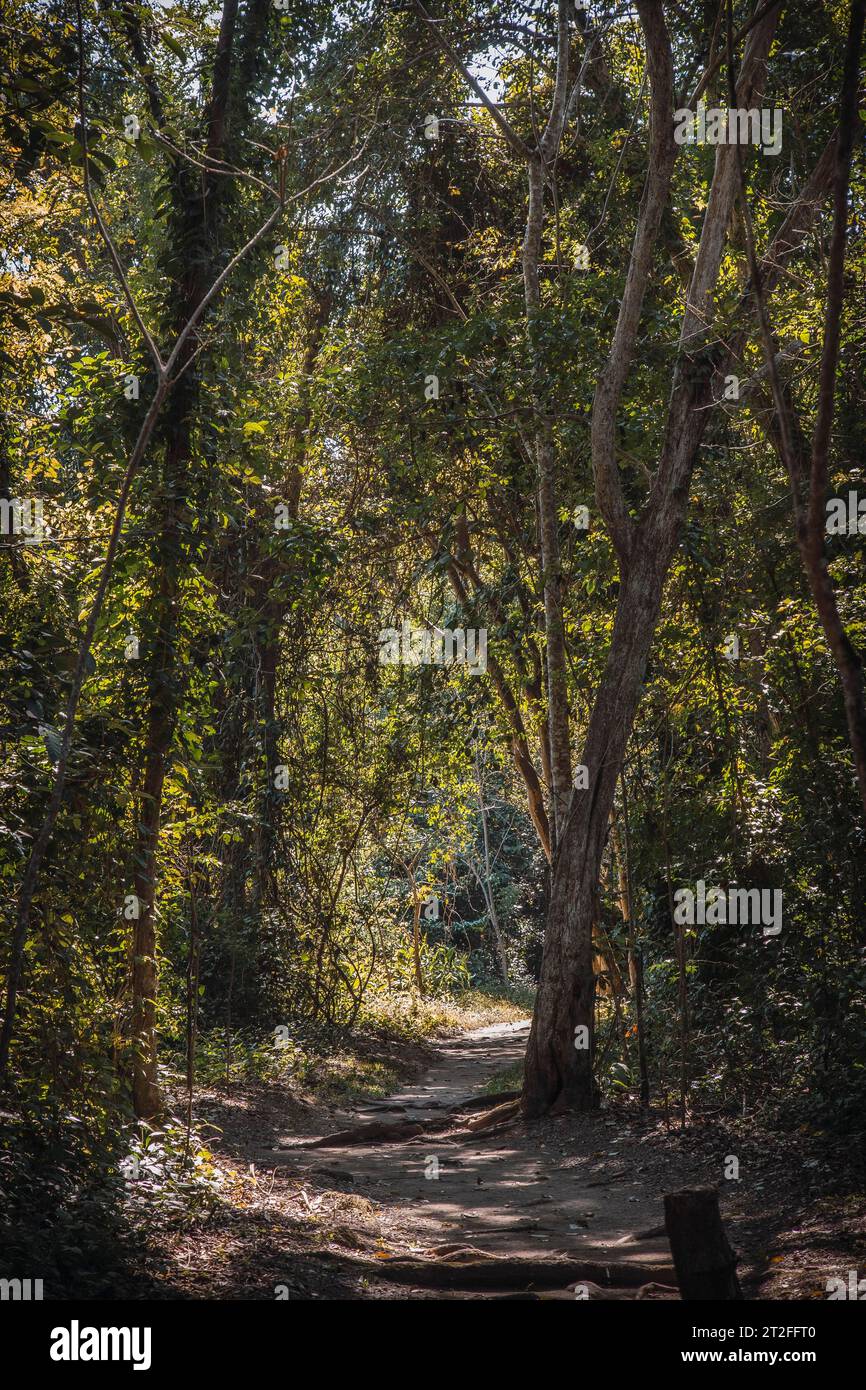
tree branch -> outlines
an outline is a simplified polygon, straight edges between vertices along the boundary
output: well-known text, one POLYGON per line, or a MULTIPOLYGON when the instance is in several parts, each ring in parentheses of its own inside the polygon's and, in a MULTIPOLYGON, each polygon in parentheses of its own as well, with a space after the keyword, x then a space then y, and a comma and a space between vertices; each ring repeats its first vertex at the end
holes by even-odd
POLYGON ((522 159, 527 160, 530 154, 529 149, 517 134, 498 108, 489 98, 483 88, 468 70, 456 52, 440 32, 439 23, 433 19, 420 0, 412 0, 414 9, 429 27, 438 46, 472 89, 490 115, 510 146, 522 159))
POLYGON ((632 539, 632 526, 624 500, 616 457, 617 411, 633 358, 640 319, 662 215, 668 203, 676 151, 673 135, 673 62, 670 40, 661 5, 647 0, 638 0, 638 10, 645 37, 650 84, 650 144, 646 182, 642 197, 627 278, 608 359, 598 383, 593 404, 591 424, 592 461, 597 502, 623 567, 628 563, 632 539))
POLYGON ((91 185, 85 99, 84 41, 81 0, 76 0, 77 31, 79 51, 78 74, 78 92, 83 164, 83 181, 85 196, 113 265, 129 309, 159 373, 163 371, 164 365, 158 348, 145 323, 132 294, 125 271, 111 236, 95 202, 91 185))
POLYGON ((853 0, 845 58, 833 176, 834 217, 829 261, 817 415, 813 429, 810 460, 806 437, 790 393, 784 388, 777 360, 777 347, 768 316, 761 269, 758 265, 742 161, 739 166, 742 216, 755 306, 776 415, 768 431, 789 476, 798 545, 817 613, 841 680, 849 736, 862 804, 866 813, 866 692, 864 688, 862 656, 845 629, 825 557, 825 501, 829 478, 829 445, 835 406, 835 386, 841 334, 849 191, 854 135, 859 125, 858 102, 859 57, 866 17, 866 0, 853 0))

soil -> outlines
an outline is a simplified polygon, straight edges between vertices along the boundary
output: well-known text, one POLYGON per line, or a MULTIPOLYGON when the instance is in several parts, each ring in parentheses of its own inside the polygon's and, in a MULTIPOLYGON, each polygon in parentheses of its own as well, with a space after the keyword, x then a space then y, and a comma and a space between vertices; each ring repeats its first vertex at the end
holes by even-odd
POLYGON ((827 1280, 866 1266, 866 1210, 862 1154, 849 1142, 803 1132, 778 1137, 762 1132, 754 1119, 692 1118, 683 1134, 665 1114, 624 1102, 590 1115, 567 1114, 527 1125, 507 1103, 495 1115, 486 1088, 523 1057, 528 1023, 489 1026, 417 1051, 412 1061, 418 1074, 391 1097, 347 1107, 315 1105, 272 1085, 199 1098, 197 1118, 220 1128, 213 1146, 224 1175, 224 1199, 210 1217, 191 1228, 150 1235, 142 1252, 143 1297, 249 1299, 678 1298, 664 1228, 663 1193, 680 1187, 708 1183, 717 1187, 726 1230, 740 1258, 739 1275, 747 1299, 827 1298, 827 1280), (378 1125, 376 1139, 312 1148, 312 1142, 366 1125, 378 1125), (473 1267, 473 1277, 445 1276, 445 1287, 428 1288, 431 1263, 473 1267), (595 1277, 576 1277, 573 1268, 586 1261, 602 1271, 595 1277), (389 1143, 382 1126, 401 1125, 404 1137, 389 1143), (414 1278, 406 1260, 423 1260, 422 1277, 414 1278), (513 1262, 532 1261, 535 1277, 523 1279, 524 1265, 513 1262), (476 1122, 494 1122, 492 1129, 469 1129, 476 1122), (489 1257, 490 1278, 476 1266, 489 1257))

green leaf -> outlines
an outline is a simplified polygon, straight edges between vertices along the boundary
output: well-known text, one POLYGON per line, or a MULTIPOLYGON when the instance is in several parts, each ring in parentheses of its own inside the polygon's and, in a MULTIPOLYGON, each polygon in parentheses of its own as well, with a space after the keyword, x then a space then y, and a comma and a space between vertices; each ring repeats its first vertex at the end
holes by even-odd
POLYGON ((186 61, 186 52, 177 40, 170 33, 164 32, 161 35, 162 40, 172 53, 183 61, 186 61))

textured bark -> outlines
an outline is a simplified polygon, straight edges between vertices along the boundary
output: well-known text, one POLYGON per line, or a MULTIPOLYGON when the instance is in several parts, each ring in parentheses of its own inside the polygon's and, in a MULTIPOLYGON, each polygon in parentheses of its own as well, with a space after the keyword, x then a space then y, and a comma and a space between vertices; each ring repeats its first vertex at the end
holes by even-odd
POLYGON ((527 1051, 523 1104, 529 1116, 553 1107, 593 1108, 596 1096, 592 1070, 594 997, 592 965, 592 934, 602 853, 616 785, 638 701, 641 682, 660 607, 662 578, 653 572, 652 556, 636 556, 627 583, 621 587, 611 646, 589 724, 582 760, 589 770, 589 789, 572 793, 570 811, 555 863, 540 982, 527 1051), (589 1046, 576 1046, 575 1029, 585 1027, 589 1046))
MULTIPOLYGON (((604 840, 661 603, 664 582, 682 530, 692 472, 708 417, 714 376, 722 351, 712 338, 713 290, 718 276, 739 177, 732 147, 718 147, 711 189, 682 323, 671 398, 657 473, 643 514, 637 526, 627 518, 610 445, 618 401, 627 376, 652 256, 669 190, 672 162, 665 128, 671 125, 670 45, 659 4, 640 3, 638 9, 645 36, 651 87, 651 159, 612 350, 594 405, 593 457, 598 501, 618 553, 621 581, 611 645, 591 715, 581 760, 589 771, 589 788, 573 791, 564 830, 557 847, 540 982, 527 1051, 523 1107, 529 1116, 570 1106, 584 1111, 596 1103, 593 1063, 594 994, 592 976, 592 933, 604 840)), ((748 107, 761 82, 776 19, 771 13, 750 33, 738 90, 738 103, 748 107)))
POLYGON ((672 1251, 682 1301, 739 1300, 743 1298, 736 1274, 736 1257, 728 1241, 720 1216, 718 1194, 714 1188, 683 1189, 665 1196, 665 1224, 672 1251))

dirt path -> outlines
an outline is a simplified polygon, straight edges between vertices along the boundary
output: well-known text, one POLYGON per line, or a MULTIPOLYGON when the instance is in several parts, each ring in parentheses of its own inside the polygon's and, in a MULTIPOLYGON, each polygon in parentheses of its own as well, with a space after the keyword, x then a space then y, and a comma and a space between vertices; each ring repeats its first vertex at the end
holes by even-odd
MULTIPOLYGON (((668 1244, 662 1233, 644 1234, 662 1221, 659 1187, 623 1162, 616 1135, 619 1123, 600 1114, 527 1127, 518 1119, 491 1135, 465 1130, 463 1117, 443 1133, 422 1134, 403 1140, 310 1149, 308 1139, 282 1138, 277 1150, 260 1156, 261 1164, 284 1166, 294 1179, 336 1187, 368 1199, 386 1216, 381 1226, 379 1258, 447 1254, 450 1246, 469 1247, 492 1256, 539 1260, 561 1256, 613 1266, 634 1266, 633 1284, 655 1280, 674 1283, 668 1244)), ((348 1124, 435 1120, 457 1104, 483 1095, 487 1082, 523 1057, 529 1023, 490 1026, 440 1044, 438 1059, 420 1079, 384 1101, 366 1104, 347 1117, 348 1124)), ((590 1280, 588 1296, 602 1296, 590 1280)), ((573 1298, 575 1293, 562 1290, 560 1296, 573 1298)))
POLYGON ((676 1296, 640 1285, 674 1283, 662 1226, 664 1192, 706 1182, 719 1189, 723 1219, 740 1258, 739 1275, 748 1299, 825 1298, 826 1281, 866 1262, 866 1180, 858 1150, 846 1140, 799 1129, 778 1135, 747 1117, 694 1116, 683 1133, 660 1103, 645 1111, 626 1096, 589 1115, 567 1114, 526 1124, 517 1116, 490 1133, 466 1128, 475 1112, 451 1109, 475 1096, 482 1106, 489 1081, 517 1063, 525 1047, 528 1024, 492 1025, 416 1051, 419 1077, 385 1100, 338 1108, 283 1082, 255 1083, 199 1092, 195 1120, 213 1126, 211 1146, 223 1179, 218 1204, 200 1220, 148 1230, 118 1272, 102 1277, 111 1297, 263 1299, 623 1298, 676 1296), (401 1141, 310 1147, 316 1140, 360 1125, 438 1121, 445 1127, 404 1136, 401 1141), (563 1271, 556 1261, 595 1266, 594 1277, 563 1271), (730 1154, 740 1159, 739 1181, 725 1181, 730 1154), (464 1263, 477 1264, 496 1260, 470 1278, 464 1263), (437 1284, 439 1261, 450 1265, 437 1284))

